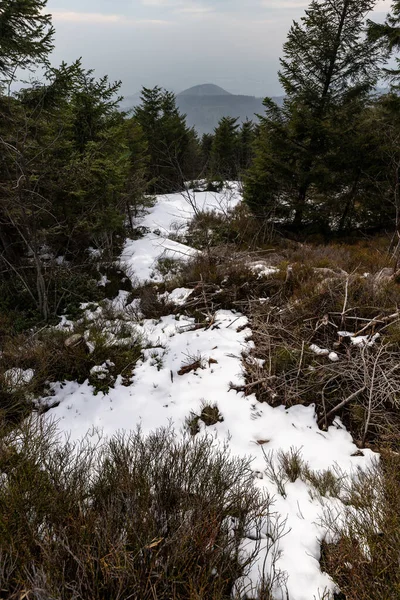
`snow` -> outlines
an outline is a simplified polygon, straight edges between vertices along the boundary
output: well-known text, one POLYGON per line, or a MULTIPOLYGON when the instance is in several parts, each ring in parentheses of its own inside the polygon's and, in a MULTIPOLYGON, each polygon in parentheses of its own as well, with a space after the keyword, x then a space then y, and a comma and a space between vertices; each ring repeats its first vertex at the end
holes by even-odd
POLYGON ((362 335, 357 336, 354 333, 345 331, 339 331, 338 335, 345 338, 348 337, 353 345, 361 347, 370 347, 374 346, 377 341, 381 338, 379 333, 372 335, 366 335, 362 336, 362 335))
POLYGON ((160 297, 178 306, 182 306, 186 301, 193 291, 192 289, 184 288, 177 288, 169 293, 167 292, 160 297))
POLYGON ((197 251, 187 246, 156 234, 148 234, 144 238, 137 240, 127 240, 121 256, 121 266, 135 286, 149 280, 156 282, 161 282, 164 278, 157 270, 157 263, 160 259, 183 260, 187 260, 195 255, 197 251))
MULTIPOLYGON (((236 312, 221 310, 216 313, 212 327, 198 329, 193 318, 170 315, 157 320, 135 320, 125 309, 126 295, 121 292, 115 302, 131 331, 132 336, 142 340, 144 348, 141 359, 132 372, 123 374, 131 380, 125 386, 120 376, 107 394, 96 393, 88 381, 81 384, 70 382, 52 384, 53 395, 40 401, 54 407, 43 418, 57 420, 61 430, 73 440, 79 440, 89 431, 101 430, 106 437, 124 429, 134 429, 140 424, 144 433, 172 424, 177 432, 183 432, 191 413, 199 414, 204 403, 217 404, 224 420, 207 429, 203 423, 201 434, 212 433, 217 443, 228 442, 233 455, 252 457, 256 485, 275 501, 258 541, 248 538, 243 541, 243 552, 261 541, 261 553, 249 576, 242 583, 250 590, 256 586, 264 569, 271 568, 271 544, 277 556, 277 568, 287 573, 287 591, 291 600, 310 600, 324 597, 325 591, 335 591, 335 584, 320 568, 320 543, 327 533, 319 522, 324 507, 314 491, 305 481, 284 482, 284 495, 266 471, 266 455, 277 466, 278 453, 299 449, 302 458, 312 470, 339 469, 347 475, 360 468, 366 468, 375 455, 366 449, 360 457, 351 436, 338 419, 325 433, 318 428, 315 406, 273 407, 258 401, 255 395, 246 396, 235 391, 231 385, 239 387, 245 383, 242 356, 254 349, 247 318, 236 312), (181 368, 200 358, 203 367, 182 375, 178 374, 181 368), (271 543, 271 532, 281 527, 281 535, 271 543)), ((158 202, 140 222, 150 230, 156 227, 164 232, 165 238, 151 231, 141 240, 128 240, 121 259, 131 276, 139 281, 155 280, 154 263, 164 252, 187 256, 194 251, 167 238, 173 229, 172 218, 185 228, 193 210, 179 194, 159 198, 158 202)), ((210 209, 220 202, 223 195, 207 195, 197 194, 203 209, 210 209)), ((177 289, 166 298, 178 305, 183 304, 191 292, 187 289, 177 289)), ((87 305, 87 322, 102 318, 102 309, 87 305)), ((279 600, 287 598, 285 589, 276 586, 273 598, 279 600)), ((109 364, 105 363, 92 371, 101 377, 106 375, 109 364)), ((316 347, 312 350, 335 360, 334 353, 316 347)), ((325 505, 337 506, 339 500, 324 498, 325 505)))
POLYGON ((110 281, 106 275, 101 275, 101 277, 99 281, 97 283, 98 287, 105 287, 110 281))
POLYGON ((187 191, 179 193, 161 196, 153 207, 138 220, 138 224, 146 233, 143 238, 137 240, 127 239, 122 253, 120 262, 122 267, 135 285, 149 281, 159 282, 163 280, 162 276, 157 270, 157 261, 161 259, 180 260, 187 260, 195 255, 198 251, 172 239, 171 236, 184 235, 187 231, 189 223, 197 213, 207 211, 225 214, 236 206, 242 200, 236 184, 231 184, 229 188, 220 193, 187 191))
MULTIPOLYGON (((255 396, 246 397, 230 388, 230 384, 243 385, 244 379, 241 355, 253 347, 247 340, 252 331, 243 328, 247 323, 246 318, 229 311, 218 311, 212 329, 196 330, 192 319, 182 317, 178 320, 173 316, 164 317, 157 323, 149 319, 135 326, 137 333, 150 347, 134 370, 130 386, 124 387, 120 377, 108 394, 96 394, 88 382, 81 384, 74 382, 54 385, 54 396, 48 398, 49 404, 61 403, 47 414, 59 422, 60 428, 76 439, 82 438, 92 428, 101 429, 105 435, 109 436, 123 429, 134 429, 140 423, 144 433, 172 423, 178 432, 182 430, 190 413, 200 414, 202 402, 217 403, 224 420, 210 429, 220 441, 229 440, 231 450, 236 455, 254 457, 253 468, 258 475, 257 485, 275 498, 275 511, 286 521, 287 534, 279 541, 279 549, 282 554, 277 566, 289 574, 288 587, 291 600, 308 600, 326 588, 333 589, 333 582, 319 569, 320 541, 325 533, 317 524, 321 509, 320 502, 310 496, 309 487, 301 480, 285 484, 286 498, 279 495, 276 485, 266 476, 264 452, 289 451, 293 448, 301 449, 302 458, 315 470, 334 469, 337 465, 345 472, 367 464, 373 453, 365 450, 364 457, 352 457, 357 450, 350 435, 338 420, 327 432, 321 432, 317 425, 314 407, 297 406, 287 409, 283 406, 276 408, 258 402, 255 396), (183 365, 199 356, 204 359, 204 368, 181 376, 177 374, 183 365), (259 440, 267 442, 261 446, 259 440)), ((257 582, 265 556, 262 551, 250 579, 257 582)), ((104 373, 106 364, 95 370, 104 373)))
POLYGON ((25 386, 29 384, 33 378, 35 374, 34 370, 30 369, 24 370, 20 368, 12 368, 4 373, 4 379, 6 384, 10 389, 15 390, 25 386))
POLYGON ((264 262, 260 261, 262 262, 257 262, 249 263, 248 265, 252 272, 258 275, 259 280, 260 279, 264 277, 268 277, 269 275, 276 274, 279 270, 278 268, 268 265, 264 262))
POLYGON ((330 353, 328 349, 323 349, 316 345, 317 344, 312 344, 309 349, 317 355, 324 356, 329 356, 330 353))

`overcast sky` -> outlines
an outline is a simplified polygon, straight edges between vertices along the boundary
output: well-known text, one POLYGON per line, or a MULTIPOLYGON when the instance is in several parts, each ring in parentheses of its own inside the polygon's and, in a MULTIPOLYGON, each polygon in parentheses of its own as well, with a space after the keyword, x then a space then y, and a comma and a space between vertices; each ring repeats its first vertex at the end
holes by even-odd
MULTIPOLYGON (((97 75, 108 74, 112 80, 123 80, 122 92, 126 95, 134 94, 144 85, 149 86, 160 85, 177 92, 199 83, 216 83, 231 92, 262 96, 280 94, 277 76, 278 62, 284 40, 292 20, 300 18, 308 0, 48 0, 47 11, 52 13, 56 32, 56 49, 53 56, 53 63, 58 64, 63 60, 70 62, 82 56, 85 67, 94 68, 97 75)), ((390 0, 378 0, 375 18, 381 20, 390 7, 390 0)))

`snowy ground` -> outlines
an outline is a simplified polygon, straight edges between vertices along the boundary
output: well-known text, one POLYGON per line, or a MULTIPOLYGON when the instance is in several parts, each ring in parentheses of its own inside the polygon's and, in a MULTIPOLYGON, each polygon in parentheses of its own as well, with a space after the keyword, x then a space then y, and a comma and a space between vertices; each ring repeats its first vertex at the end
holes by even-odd
MULTIPOLYGON (((101 428, 108 436, 121 429, 135 429, 140 422, 144 433, 172 423, 177 431, 183 430, 190 413, 200 414, 202 403, 217 404, 224 421, 206 429, 220 440, 228 440, 233 454, 252 457, 257 485, 274 498, 274 513, 285 525, 283 537, 277 541, 274 549, 280 553, 277 566, 288 574, 287 587, 290 600, 320 600, 326 591, 335 589, 332 580, 319 569, 320 543, 326 533, 318 522, 322 511, 321 503, 309 486, 300 480, 285 484, 285 495, 280 494, 276 485, 267 475, 264 453, 300 449, 303 458, 314 471, 339 467, 345 472, 367 465, 372 457, 372 452, 364 451, 363 456, 355 456, 357 449, 348 433, 338 420, 326 433, 319 430, 313 407, 297 406, 288 410, 283 406, 276 408, 258 402, 255 396, 245 396, 230 389, 230 383, 240 385, 244 383, 242 355, 252 350, 251 333, 246 318, 229 310, 216 313, 214 325, 207 329, 195 329, 192 318, 169 316, 157 321, 148 320, 129 323, 134 334, 140 335, 150 349, 144 351, 142 359, 135 368, 129 387, 123 386, 120 380, 108 395, 96 394, 87 382, 81 385, 73 382, 54 386, 55 397, 50 402, 59 401, 59 406, 48 413, 74 439, 82 438, 92 427, 101 428), (203 368, 182 375, 178 374, 183 365, 190 363, 199 358, 203 368)), ((151 211, 141 219, 141 224, 150 231, 142 240, 127 241, 121 260, 130 274, 141 281, 157 279, 153 265, 160 255, 181 256, 181 249, 171 245, 168 236, 178 228, 185 228, 195 209, 180 195, 161 197, 151 211)), ((262 551, 248 582, 256 585, 262 570, 269 567, 270 559, 266 555, 271 543, 270 530, 262 531, 262 551)), ((197 194, 197 202, 204 208, 227 209, 226 195, 197 194)), ((178 290, 171 296, 178 304, 184 301, 187 290, 178 290)), ((275 589, 276 600, 286 599, 285 590, 275 589)), ((231 206, 240 200, 236 191, 227 200, 231 206)), ((124 295, 119 298, 119 308, 124 311, 124 295)), ((194 250, 184 247, 188 256, 194 250)), ((247 546, 257 542, 245 540, 247 546)), ((92 318, 101 316, 101 309, 92 318)))
POLYGON ((162 259, 183 260, 196 254, 196 250, 169 238, 176 236, 182 236, 186 233, 188 225, 196 213, 204 211, 214 211, 218 213, 225 213, 236 206, 240 202, 241 198, 236 182, 231 185, 221 193, 188 191, 159 197, 153 208, 137 220, 137 226, 144 228, 148 232, 143 238, 136 240, 127 240, 121 258, 121 265, 130 277, 135 285, 149 281, 162 281, 162 276, 157 270, 157 260, 162 259))

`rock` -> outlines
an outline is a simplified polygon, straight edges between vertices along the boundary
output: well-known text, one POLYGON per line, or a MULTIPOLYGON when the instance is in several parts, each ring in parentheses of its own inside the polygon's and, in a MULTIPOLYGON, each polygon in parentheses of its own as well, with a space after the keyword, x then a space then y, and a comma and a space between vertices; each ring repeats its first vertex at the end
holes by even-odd
POLYGON ((68 348, 74 348, 81 344, 84 340, 84 339, 83 335, 79 334, 74 334, 65 340, 64 345, 68 348))

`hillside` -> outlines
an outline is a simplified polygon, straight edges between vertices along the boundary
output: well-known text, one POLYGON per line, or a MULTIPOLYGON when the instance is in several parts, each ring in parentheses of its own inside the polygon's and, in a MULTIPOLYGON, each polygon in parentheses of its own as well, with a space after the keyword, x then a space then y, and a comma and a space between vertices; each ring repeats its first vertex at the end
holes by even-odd
MULTIPOLYGON (((203 84, 192 87, 177 94, 176 101, 178 109, 187 116, 187 125, 195 128, 199 135, 213 132, 222 117, 237 117, 241 123, 247 120, 257 120, 255 115, 264 113, 263 98, 245 95, 235 95, 214 84, 203 84)), ((130 110, 140 104, 140 92, 130 96, 125 97, 121 104, 122 110, 130 110)), ((283 96, 273 98, 278 104, 282 104, 283 96)))
POLYGON ((192 97, 215 96, 232 96, 233 94, 214 84, 203 84, 201 85, 197 85, 190 88, 179 93, 177 97, 185 97, 189 96, 192 97))

